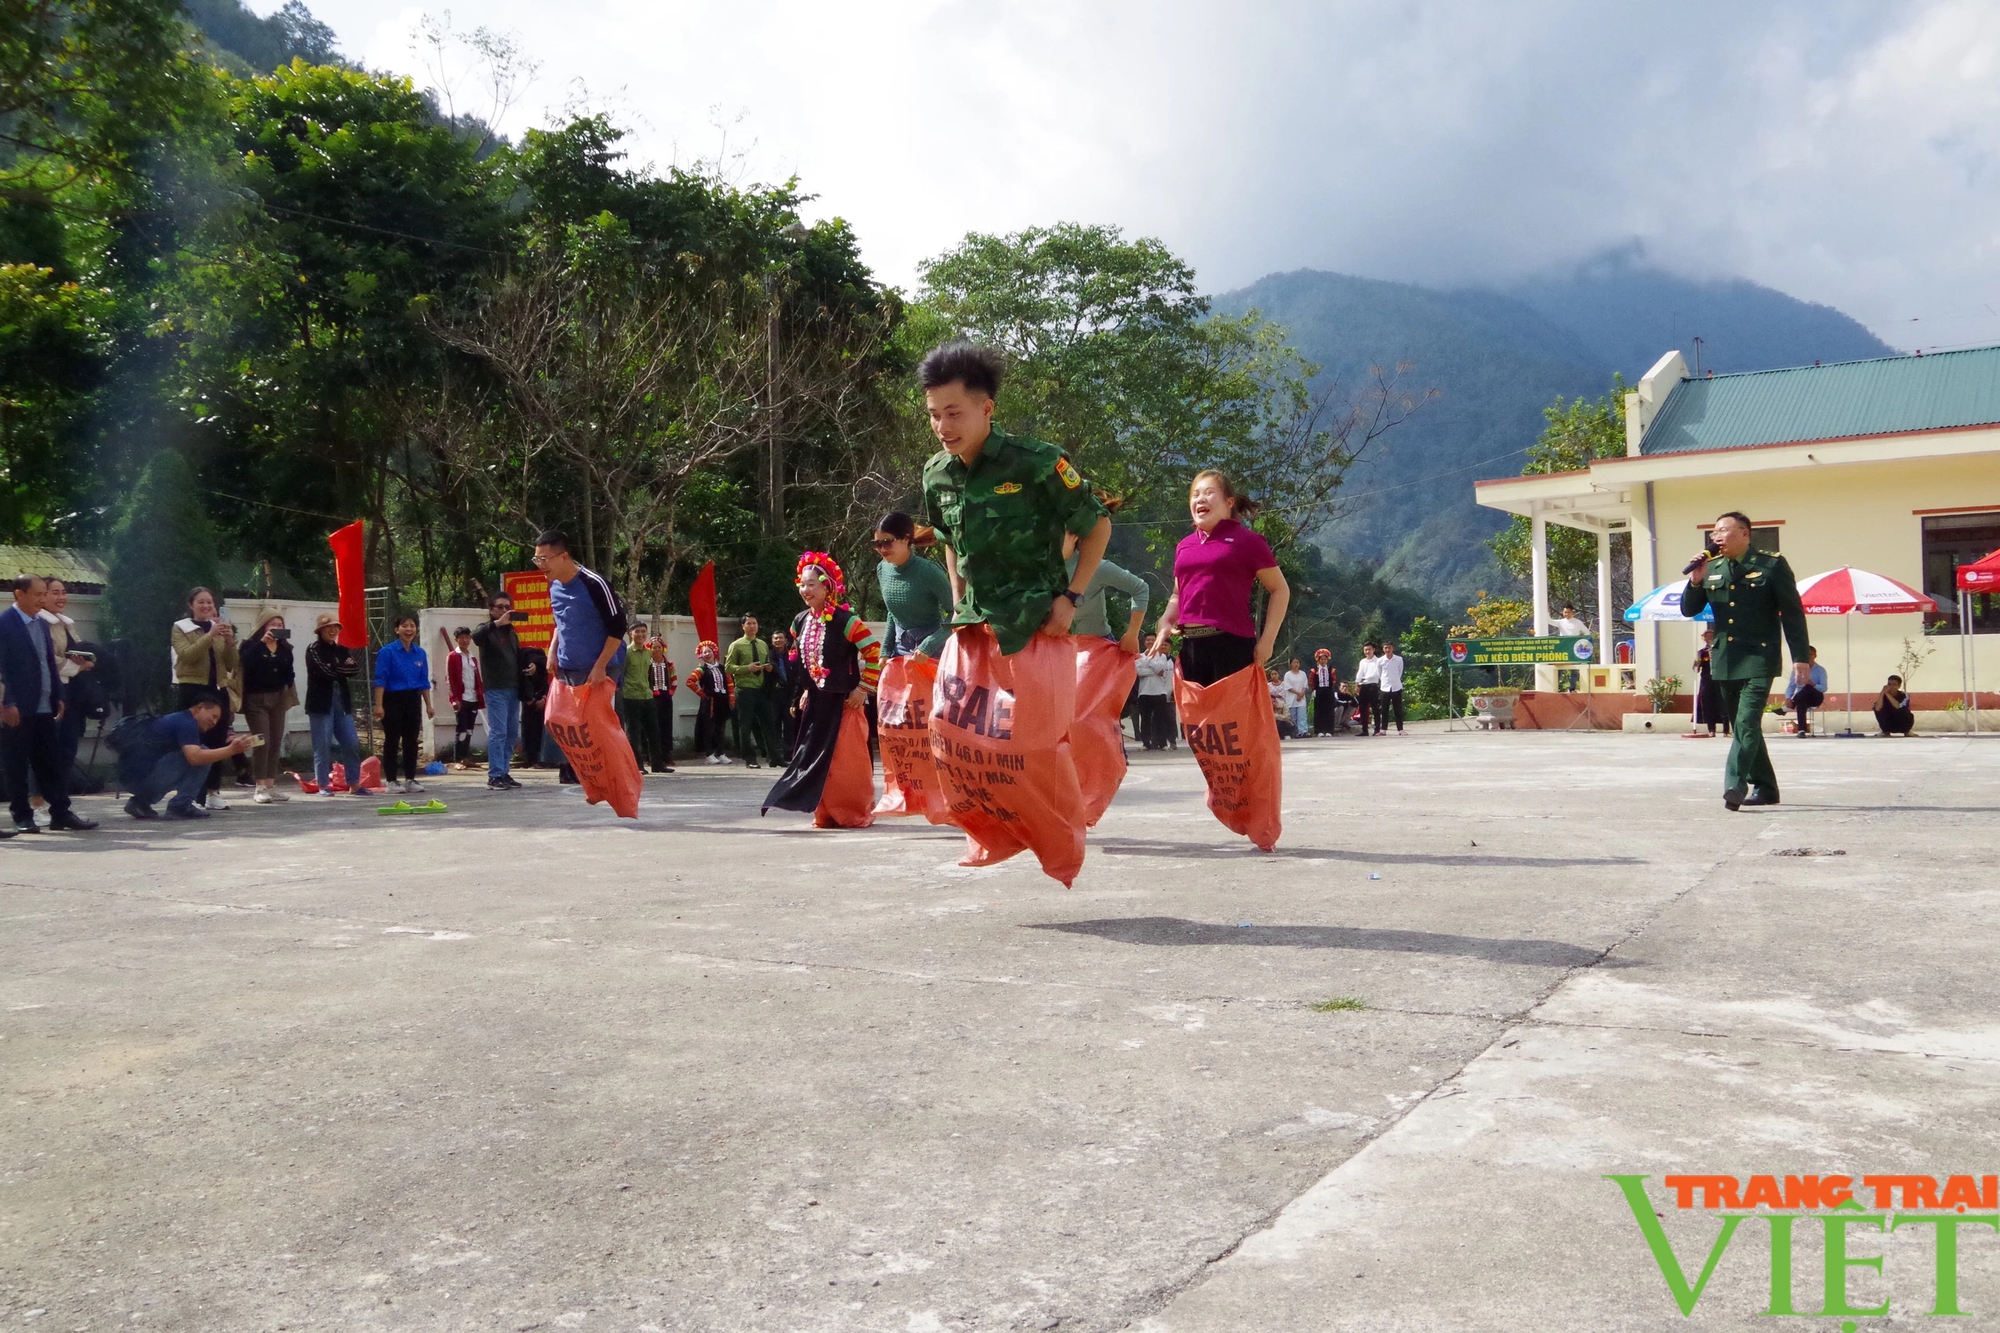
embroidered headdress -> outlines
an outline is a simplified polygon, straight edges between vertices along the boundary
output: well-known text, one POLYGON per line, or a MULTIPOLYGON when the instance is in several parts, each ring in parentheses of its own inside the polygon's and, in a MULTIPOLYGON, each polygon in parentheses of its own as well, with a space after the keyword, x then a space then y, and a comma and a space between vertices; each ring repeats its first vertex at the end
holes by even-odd
POLYGON ((832 610, 846 605, 846 588, 843 570, 835 558, 828 553, 808 550, 800 555, 794 580, 802 581, 808 569, 817 568, 829 584, 832 592, 826 614, 830 615, 832 610))

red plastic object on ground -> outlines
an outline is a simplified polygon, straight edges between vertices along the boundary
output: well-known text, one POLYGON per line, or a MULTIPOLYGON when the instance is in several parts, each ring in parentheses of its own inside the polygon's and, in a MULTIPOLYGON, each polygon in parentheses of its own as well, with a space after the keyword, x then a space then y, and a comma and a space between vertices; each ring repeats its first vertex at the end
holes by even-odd
MULTIPOLYGON (((385 787, 381 762, 378 756, 368 756, 362 760, 360 779, 361 789, 365 792, 381 792, 385 787)), ((335 790, 340 790, 336 784, 335 790)))
POLYGON ((933 756, 952 822, 968 833, 967 865, 987 865, 1032 849, 1046 874, 1069 887, 1083 864, 1085 828, 1083 798, 1067 739, 1076 700, 1076 654, 1071 638, 1036 634, 1018 654, 1003 656, 990 628, 979 624, 954 631, 940 658, 930 720, 933 756))
POLYGON ((1224 826, 1247 837, 1263 851, 1273 850, 1281 834, 1282 755, 1267 684, 1263 673, 1252 664, 1208 686, 1195 685, 1176 675, 1175 698, 1184 736, 1208 786, 1207 806, 1224 826))
POLYGON ((819 802, 814 811, 815 826, 822 828, 862 828, 873 824, 875 801, 872 760, 869 753, 867 720, 862 709, 844 706, 839 732, 819 802))
POLYGON ((616 715, 613 700, 616 687, 612 682, 574 687, 552 680, 545 710, 545 729, 553 736, 578 779, 588 803, 607 803, 622 818, 636 818, 643 781, 633 752, 616 715))
POLYGON ((885 789, 873 812, 882 816, 924 815, 933 825, 951 823, 931 751, 929 720, 938 667, 937 660, 917 655, 893 658, 883 666, 878 691, 878 729, 885 789))
POLYGON ((1072 755, 1085 805, 1085 825, 1094 827, 1114 798, 1127 771, 1121 715, 1136 679, 1136 654, 1128 653, 1114 641, 1093 636, 1076 638, 1076 712, 1069 735, 1072 755))

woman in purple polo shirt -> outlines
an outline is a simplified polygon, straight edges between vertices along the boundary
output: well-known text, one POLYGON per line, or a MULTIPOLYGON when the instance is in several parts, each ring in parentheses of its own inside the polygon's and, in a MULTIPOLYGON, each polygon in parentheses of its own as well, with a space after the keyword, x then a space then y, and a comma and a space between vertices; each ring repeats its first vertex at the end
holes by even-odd
POLYGON ((1289 587, 1266 540, 1241 521, 1255 516, 1257 502, 1236 493, 1228 478, 1220 471, 1205 470, 1195 475, 1188 500, 1195 530, 1178 544, 1174 562, 1175 588, 1161 617, 1152 651, 1160 653, 1177 627, 1183 637, 1178 666, 1183 679, 1195 685, 1210 685, 1252 665, 1261 671, 1271 655, 1289 603, 1289 587), (1260 583, 1269 595, 1261 635, 1252 617, 1252 588, 1260 583))

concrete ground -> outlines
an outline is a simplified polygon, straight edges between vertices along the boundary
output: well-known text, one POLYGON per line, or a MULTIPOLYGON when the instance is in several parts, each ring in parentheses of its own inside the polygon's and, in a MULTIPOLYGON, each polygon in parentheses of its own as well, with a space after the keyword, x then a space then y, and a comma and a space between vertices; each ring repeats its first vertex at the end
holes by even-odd
MULTIPOLYGON (((1747 1227, 1683 1320, 1610 1173, 1996 1173, 2000 1030, 1992 1011, 1998 746, 1971 739, 1776 741, 1786 805, 1729 815, 1718 802, 1723 742, 1608 734, 1421 732, 1408 738, 1288 744, 1286 834, 1277 855, 1258 856, 1206 815, 1188 756, 1139 754, 1071 893, 1022 862, 962 871, 955 834, 900 822, 844 834, 755 808, 769 774, 695 767, 649 781, 639 821, 624 824, 532 773, 530 791, 490 796, 471 778, 434 779, 448 816, 385 820, 363 801, 244 805, 203 825, 136 825, 92 799, 102 832, 15 839, 0 854, 0 1324, 50 1329, 363 1330, 1379 1330, 1769 1328, 1768 1227, 1747 1227)), ((1853 1232, 1853 1303, 1892 1301, 1891 1323, 1931 1308, 1930 1232, 1853 1232)), ((1966 1230, 1959 1274, 1968 1327, 2000 1327, 2000 1237, 1966 1230)), ((1716 1226, 1658 1196, 1665 1227, 1692 1277, 1716 1226)), ((1821 1309, 1818 1227, 1800 1225, 1798 1309, 1821 1309)))

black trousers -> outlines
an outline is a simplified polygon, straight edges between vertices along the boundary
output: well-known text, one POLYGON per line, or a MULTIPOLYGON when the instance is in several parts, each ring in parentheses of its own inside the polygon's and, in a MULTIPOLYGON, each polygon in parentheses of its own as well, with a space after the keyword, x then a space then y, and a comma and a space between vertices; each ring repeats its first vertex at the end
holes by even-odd
POLYGON ((1337 689, 1330 687, 1316 688, 1313 693, 1312 728, 1314 736, 1332 736, 1338 733, 1339 709, 1337 689))
POLYGON ((1255 663, 1256 639, 1225 633, 1183 638, 1177 665, 1182 675, 1189 683, 1204 686, 1211 685, 1255 663))
POLYGON ((383 698, 383 718, 384 736, 382 756, 384 781, 397 780, 399 758, 402 776, 412 780, 419 776, 419 734, 423 723, 422 690, 385 690, 383 698))
POLYGON ((1369 734, 1371 730, 1377 731, 1381 730, 1380 715, 1380 700, 1381 692, 1378 684, 1371 682, 1363 682, 1358 685, 1359 707, 1359 716, 1362 734, 1369 734))
POLYGON ((1384 691, 1377 687, 1376 710, 1376 723, 1375 728, 1378 733, 1386 732, 1392 713, 1397 732, 1402 731, 1405 718, 1404 692, 1400 690, 1384 691))
POLYGON ((726 697, 704 695, 701 700, 696 717, 696 745, 698 750, 710 757, 726 755, 728 748, 728 724, 731 717, 731 707, 726 697))
POLYGON ((524 767, 533 767, 541 764, 545 701, 538 701, 532 704, 524 703, 521 708, 521 750, 524 767))
POLYGON ((1140 741, 1149 750, 1167 748, 1176 742, 1177 737, 1172 696, 1168 694, 1140 695, 1138 700, 1140 741))
POLYGON ((1815 687, 1809 684, 1800 687, 1795 691, 1791 703, 1795 710, 1798 731, 1802 734, 1808 730, 1808 714, 1810 710, 1821 706, 1824 702, 1824 693, 1815 687))
POLYGON ((779 751, 779 740, 770 692, 762 689, 739 689, 734 719, 736 744, 739 756, 747 763, 756 762, 760 749, 767 763, 781 767, 787 760, 779 751))
POLYGON ((454 760, 459 763, 469 763, 472 753, 472 742, 480 710, 476 703, 468 702, 459 706, 455 711, 455 729, 454 760))
POLYGON ((53 713, 31 713, 23 709, 18 726, 0 726, 0 763, 4 769, 11 813, 16 826, 26 826, 33 821, 29 779, 30 773, 54 816, 63 817, 71 811, 66 778, 62 762, 60 728, 53 713))
POLYGON ((675 746, 673 706, 674 697, 670 692, 656 691, 652 694, 655 717, 655 743, 656 771, 659 766, 670 767, 675 746))

